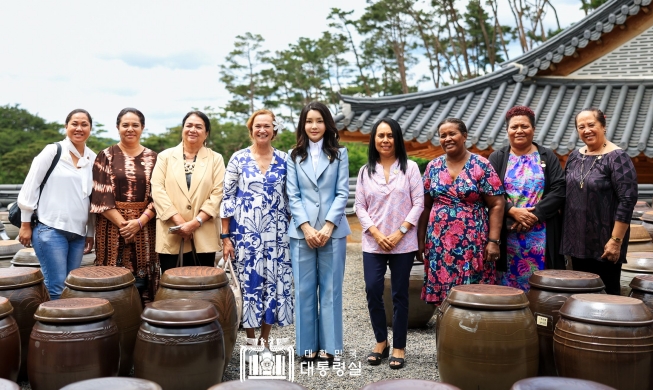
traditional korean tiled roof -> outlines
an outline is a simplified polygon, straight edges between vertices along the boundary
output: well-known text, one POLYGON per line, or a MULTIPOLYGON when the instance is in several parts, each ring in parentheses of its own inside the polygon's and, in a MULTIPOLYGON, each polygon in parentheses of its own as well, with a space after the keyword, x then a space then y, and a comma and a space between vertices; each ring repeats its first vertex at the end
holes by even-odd
POLYGON ((517 104, 531 106, 537 115, 535 141, 553 149, 561 156, 582 145, 574 128, 574 115, 584 107, 595 106, 601 108, 608 118, 607 137, 634 157, 642 153, 648 157, 653 157, 653 137, 650 137, 653 126, 653 27, 626 43, 634 46, 627 57, 618 52, 624 45, 567 76, 544 75, 566 56, 573 56, 576 50, 581 49, 624 23, 629 16, 648 11, 643 9, 652 0, 611 0, 587 17, 537 48, 504 64, 495 72, 454 85, 435 90, 402 95, 373 98, 342 96, 341 112, 335 118, 339 129, 368 134, 373 124, 382 117, 391 117, 399 121, 406 141, 438 146, 437 124, 447 117, 459 117, 465 122, 469 130, 467 146, 483 150, 495 150, 507 144, 505 118, 506 110, 517 104))

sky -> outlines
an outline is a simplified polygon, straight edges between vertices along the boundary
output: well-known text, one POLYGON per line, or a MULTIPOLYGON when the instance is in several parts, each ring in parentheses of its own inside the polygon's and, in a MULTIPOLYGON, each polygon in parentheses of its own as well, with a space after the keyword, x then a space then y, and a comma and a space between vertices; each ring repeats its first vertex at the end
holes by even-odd
MULTIPOLYGON (((217 109, 230 98, 219 79, 219 65, 233 47, 235 36, 249 32, 262 35, 266 41, 263 48, 273 51, 284 49, 300 37, 318 38, 328 27, 327 14, 332 7, 355 11, 355 15, 361 15, 366 5, 365 0, 196 0, 154 1, 132 0, 93 1, 5 0, 1 3, 2 19, 0 26, 0 105, 15 104, 50 121, 63 122, 68 112, 75 108, 85 108, 92 114, 95 123, 103 123, 109 137, 118 139, 115 123, 118 112, 125 107, 137 107, 146 117, 146 133, 161 133, 167 128, 179 125, 185 113, 194 108, 213 107, 217 109)), ((564 27, 582 18, 578 0, 553 0, 564 27)), ((421 74, 419 66, 412 73, 421 74)))

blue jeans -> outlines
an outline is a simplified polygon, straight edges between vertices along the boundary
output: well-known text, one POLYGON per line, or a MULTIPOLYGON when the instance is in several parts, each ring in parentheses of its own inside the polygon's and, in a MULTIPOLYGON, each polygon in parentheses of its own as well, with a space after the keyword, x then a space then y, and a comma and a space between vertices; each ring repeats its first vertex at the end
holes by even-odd
POLYGON ((64 287, 64 282, 69 272, 80 267, 83 255, 85 243, 85 237, 77 234, 53 228, 39 222, 33 230, 32 237, 32 244, 41 265, 41 269, 45 279, 44 281, 52 300, 59 299, 64 287))

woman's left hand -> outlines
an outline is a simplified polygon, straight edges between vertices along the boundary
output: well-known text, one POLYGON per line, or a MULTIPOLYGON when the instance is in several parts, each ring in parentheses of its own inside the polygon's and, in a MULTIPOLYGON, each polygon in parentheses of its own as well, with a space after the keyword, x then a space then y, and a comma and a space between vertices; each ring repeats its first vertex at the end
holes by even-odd
POLYGON ((179 225, 177 225, 181 228, 175 231, 174 230, 174 234, 178 234, 178 235, 182 236, 183 239, 191 239, 194 232, 195 231, 199 228, 199 223, 195 220, 193 220, 179 225))
POLYGON ((500 253, 499 245, 493 242, 488 242, 485 249, 484 253, 484 257, 485 261, 491 262, 495 262, 499 259, 500 253))
POLYGON ((405 235, 398 230, 394 231, 394 232, 387 236, 387 238, 392 244, 393 249, 401 240, 404 236, 405 235))
POLYGON ((87 254, 91 252, 93 248, 94 244, 94 238, 92 237, 86 237, 84 249, 84 254, 87 254))
POLYGON ((319 247, 323 247, 327 242, 331 236, 333 231, 334 226, 331 222, 327 221, 323 227, 317 232, 318 239, 320 243, 319 247))
POLYGON ((618 262, 621 252, 621 244, 611 239, 610 238, 604 247, 604 252, 601 257, 602 258, 614 263, 618 262))
POLYGON ((122 237, 126 240, 133 240, 134 236, 141 230, 137 219, 130 220, 121 222, 121 226, 119 230, 122 237))

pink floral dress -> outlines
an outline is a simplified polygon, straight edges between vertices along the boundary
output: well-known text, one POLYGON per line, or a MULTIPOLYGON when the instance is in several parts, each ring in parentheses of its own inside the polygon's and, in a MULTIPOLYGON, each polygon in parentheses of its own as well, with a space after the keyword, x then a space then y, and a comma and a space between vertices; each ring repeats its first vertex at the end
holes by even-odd
POLYGON ((446 297, 449 290, 455 285, 468 284, 495 284, 495 268, 493 262, 484 262, 483 255, 487 242, 489 229, 488 214, 482 195, 502 195, 504 191, 500 179, 487 159, 472 153, 469 159, 454 181, 447 169, 445 156, 438 157, 427 165, 423 179, 425 193, 433 197, 433 204, 429 217, 426 235, 425 252, 425 281, 420 298, 429 303, 440 304, 446 297))

